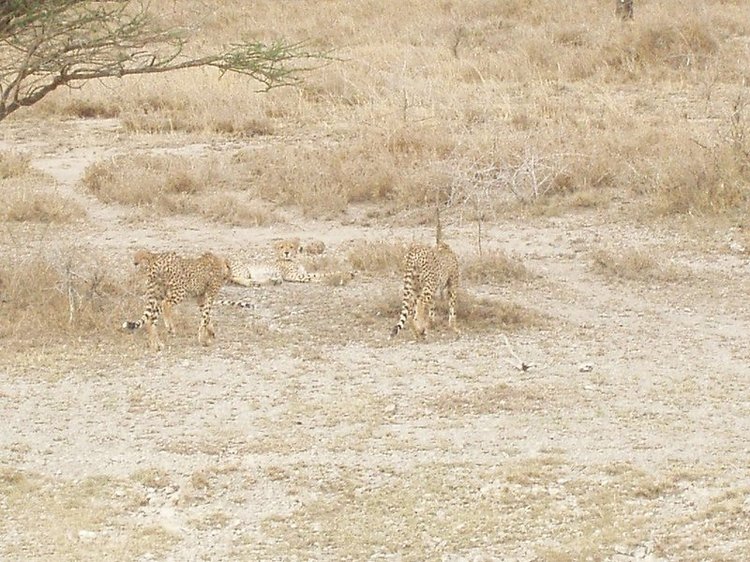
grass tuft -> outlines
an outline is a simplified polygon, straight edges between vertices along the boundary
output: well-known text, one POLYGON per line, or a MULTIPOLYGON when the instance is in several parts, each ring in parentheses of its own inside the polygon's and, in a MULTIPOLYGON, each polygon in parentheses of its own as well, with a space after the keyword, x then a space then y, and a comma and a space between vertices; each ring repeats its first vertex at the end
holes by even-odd
POLYGON ((532 274, 519 258, 510 255, 499 249, 493 249, 480 255, 473 255, 469 258, 464 260, 461 268, 462 278, 475 283, 504 283, 515 280, 522 281, 530 279, 532 274))
POLYGON ((665 264, 662 259, 643 249, 621 249, 615 250, 599 249, 592 253, 592 263, 595 270, 607 276, 619 279, 641 281, 675 281, 685 276, 676 266, 665 264))
POLYGON ((348 251, 348 260, 357 271, 373 274, 381 274, 398 275, 402 273, 403 261, 408 249, 408 243, 397 241, 392 242, 380 241, 371 241, 357 240, 348 251))

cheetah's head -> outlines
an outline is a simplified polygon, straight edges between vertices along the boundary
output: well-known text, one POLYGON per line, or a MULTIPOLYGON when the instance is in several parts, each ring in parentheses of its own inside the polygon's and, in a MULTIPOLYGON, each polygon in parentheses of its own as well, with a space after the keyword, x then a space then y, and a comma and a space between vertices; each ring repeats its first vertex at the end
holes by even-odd
POLYGON ((294 238, 295 239, 287 239, 278 241, 274 244, 274 248, 276 251, 279 258, 285 260, 292 260, 303 251, 303 247, 300 243, 298 239, 294 238))
POLYGON ((146 250, 138 250, 134 253, 133 260, 134 264, 137 268, 143 265, 147 265, 152 261, 156 254, 150 251, 146 250))

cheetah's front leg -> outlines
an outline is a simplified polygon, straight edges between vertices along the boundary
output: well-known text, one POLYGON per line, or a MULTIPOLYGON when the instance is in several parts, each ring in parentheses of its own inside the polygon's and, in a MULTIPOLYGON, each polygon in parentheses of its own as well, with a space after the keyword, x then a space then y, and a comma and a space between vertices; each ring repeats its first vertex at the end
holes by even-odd
POLYGON ((164 345, 159 336, 156 328, 152 320, 150 319, 144 323, 144 327, 147 333, 149 346, 152 351, 160 351, 163 349, 164 345))
POLYGON ((211 302, 206 299, 202 299, 199 303, 201 314, 201 321, 198 334, 199 343, 202 345, 207 346, 211 344, 215 338, 215 332, 213 323, 210 317, 211 307, 211 302))

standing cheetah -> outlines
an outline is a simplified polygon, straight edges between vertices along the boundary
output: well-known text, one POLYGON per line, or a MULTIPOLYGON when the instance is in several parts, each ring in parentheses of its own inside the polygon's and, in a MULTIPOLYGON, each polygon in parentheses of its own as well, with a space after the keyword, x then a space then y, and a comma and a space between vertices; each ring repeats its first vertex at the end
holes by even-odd
POLYGON ((216 337, 210 315, 212 304, 220 289, 229 278, 230 270, 227 260, 208 251, 197 258, 186 258, 179 256, 174 252, 154 253, 142 250, 135 253, 134 260, 137 267, 146 271, 147 277, 147 305, 141 318, 136 321, 125 321, 122 329, 135 330, 145 326, 148 335, 149 345, 153 350, 161 350, 163 345, 154 326, 161 314, 164 318, 164 324, 169 334, 174 333, 172 318, 172 307, 180 302, 187 296, 196 297, 201 313, 201 322, 198 334, 200 344, 207 345, 216 337))
POLYGON ((445 242, 438 242, 435 248, 422 245, 412 245, 405 256, 404 265, 403 304, 398 322, 391 331, 391 338, 395 337, 404 327, 409 317, 412 316, 412 329, 417 338, 424 338, 430 325, 434 319, 434 295, 446 289, 448 297, 448 324, 452 330, 457 331, 455 325, 455 309, 460 276, 458 260, 451 248, 445 242))

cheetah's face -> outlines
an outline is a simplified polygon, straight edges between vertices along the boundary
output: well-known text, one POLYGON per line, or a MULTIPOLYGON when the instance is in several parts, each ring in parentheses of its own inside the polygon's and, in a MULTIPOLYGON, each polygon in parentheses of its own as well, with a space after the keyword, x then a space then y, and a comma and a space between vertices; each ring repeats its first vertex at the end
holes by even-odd
POLYGON ((285 260, 292 260, 304 250, 297 239, 293 239, 291 240, 285 240, 279 241, 273 244, 279 258, 285 260))

